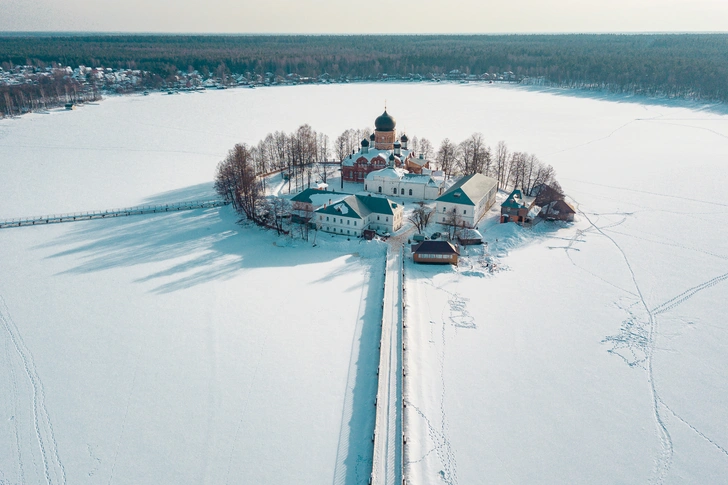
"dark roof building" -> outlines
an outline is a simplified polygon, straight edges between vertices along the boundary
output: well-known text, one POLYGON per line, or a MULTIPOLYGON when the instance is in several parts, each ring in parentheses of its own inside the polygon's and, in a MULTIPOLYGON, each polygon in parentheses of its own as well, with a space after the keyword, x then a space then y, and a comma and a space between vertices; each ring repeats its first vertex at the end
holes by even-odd
POLYGON ((451 243, 447 241, 430 241, 424 241, 412 247, 413 257, 414 261, 418 263, 437 264, 453 264, 457 265, 458 261, 459 253, 458 249, 451 243))

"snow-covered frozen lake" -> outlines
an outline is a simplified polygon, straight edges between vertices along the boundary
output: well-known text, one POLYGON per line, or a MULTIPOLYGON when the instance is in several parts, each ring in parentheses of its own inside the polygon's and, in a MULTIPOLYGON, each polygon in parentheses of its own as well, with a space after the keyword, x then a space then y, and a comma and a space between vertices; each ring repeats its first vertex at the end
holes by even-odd
MULTIPOLYGON (((346 128, 371 126, 385 104, 407 135, 459 141, 478 131, 492 144, 504 139, 511 149, 533 153, 556 169, 559 181, 583 212, 571 227, 538 226, 532 231, 485 223, 489 247, 508 270, 480 277, 478 269, 408 266, 408 402, 406 468, 414 483, 722 483, 728 473, 728 328, 724 317, 728 304, 728 117, 715 108, 484 85, 381 84, 227 90, 174 96, 118 97, 76 110, 0 121, 0 219, 200 198, 210 194, 215 165, 235 142, 254 143, 273 130, 291 131, 304 122, 334 138, 346 128)), ((275 234, 239 227, 227 208, 0 231, 0 344, 0 414, 0 483, 367 483, 374 396, 382 257, 379 249, 353 242, 278 247, 275 234)))

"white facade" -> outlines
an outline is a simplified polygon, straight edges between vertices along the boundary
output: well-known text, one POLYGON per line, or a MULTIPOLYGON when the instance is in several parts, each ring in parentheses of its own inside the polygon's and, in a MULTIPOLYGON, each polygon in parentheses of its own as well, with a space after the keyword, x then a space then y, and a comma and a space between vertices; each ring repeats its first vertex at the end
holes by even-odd
POLYGON ((364 229, 370 229, 381 233, 386 232, 392 233, 400 229, 403 224, 403 206, 385 198, 368 196, 352 195, 336 203, 321 208, 315 211, 313 219, 317 229, 326 232, 347 236, 353 236, 360 237, 364 229))
POLYGON ((474 228, 484 215, 487 210, 494 204, 497 191, 497 181, 480 173, 463 178, 437 199, 435 222, 443 224, 451 224, 454 215, 458 225, 470 228, 474 228))
POLYGON ((367 175, 365 181, 365 191, 394 197, 409 198, 420 200, 434 200, 441 194, 441 185, 428 175, 409 174, 406 170, 399 168, 385 168, 385 169, 374 171, 367 175))

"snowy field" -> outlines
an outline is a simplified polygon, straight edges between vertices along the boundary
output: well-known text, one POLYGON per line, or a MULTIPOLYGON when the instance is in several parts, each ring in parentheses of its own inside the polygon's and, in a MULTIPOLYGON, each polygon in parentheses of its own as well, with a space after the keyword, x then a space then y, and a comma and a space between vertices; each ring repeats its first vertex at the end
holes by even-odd
MULTIPOLYGON (((407 265, 407 471, 413 483, 723 483, 728 475, 728 325, 725 321, 728 280, 728 118, 716 108, 585 96, 489 85, 384 84, 311 86, 115 98, 76 110, 0 121, 0 218, 4 218, 191 200, 209 195, 215 166, 236 141, 254 143, 273 130, 291 131, 304 122, 334 138, 346 128, 370 126, 385 104, 407 135, 459 141, 478 130, 492 144, 504 139, 512 150, 529 151, 555 167, 562 186, 582 211, 574 225, 540 225, 530 230, 483 221, 485 234, 499 270, 491 275, 472 253, 458 269, 407 265)), ((0 346, 0 483, 367 483, 376 376, 383 259, 380 247, 326 238, 319 246, 286 244, 271 233, 238 226, 228 208, 0 231, 0 346)))

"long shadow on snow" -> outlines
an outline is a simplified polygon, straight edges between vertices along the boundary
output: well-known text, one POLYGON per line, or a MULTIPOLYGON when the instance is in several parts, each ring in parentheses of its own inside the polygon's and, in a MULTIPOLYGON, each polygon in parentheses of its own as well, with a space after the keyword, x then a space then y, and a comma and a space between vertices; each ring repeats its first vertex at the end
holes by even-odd
MULTIPOLYGON (((355 374, 352 395, 351 416, 348 423, 348 441, 347 454, 343 462, 345 470, 338 470, 333 481, 333 485, 367 485, 372 468, 373 454, 373 444, 371 439, 375 424, 375 408, 374 404, 378 384, 376 374, 379 363, 379 343, 381 336, 382 309, 385 259, 384 264, 370 266, 370 277, 362 311, 360 311, 361 327, 358 356, 354 370, 355 374)), ((343 430, 339 440, 343 439, 343 430)))
POLYGON ((301 241, 295 249, 275 246, 276 236, 274 232, 236 225, 237 217, 229 207, 217 208, 165 213, 72 223, 72 229, 52 242, 38 246, 61 249, 50 258, 77 257, 79 264, 63 273, 81 274, 122 267, 169 261, 171 265, 162 270, 148 274, 138 279, 139 283, 160 281, 154 292, 167 293, 215 280, 228 279, 241 270, 256 268, 294 266, 329 261, 346 253, 313 247, 301 241))
POLYGON ((636 94, 632 95, 623 93, 612 93, 598 90, 594 90, 575 88, 568 88, 524 85, 517 85, 517 89, 524 89, 529 91, 549 94, 560 96, 578 98, 585 98, 622 104, 634 104, 646 106, 653 106, 669 108, 683 108, 692 110, 698 112, 705 112, 713 114, 723 115, 728 114, 728 104, 715 101, 704 101, 676 98, 664 98, 650 97, 646 95, 636 94))

